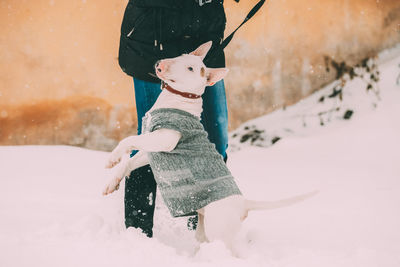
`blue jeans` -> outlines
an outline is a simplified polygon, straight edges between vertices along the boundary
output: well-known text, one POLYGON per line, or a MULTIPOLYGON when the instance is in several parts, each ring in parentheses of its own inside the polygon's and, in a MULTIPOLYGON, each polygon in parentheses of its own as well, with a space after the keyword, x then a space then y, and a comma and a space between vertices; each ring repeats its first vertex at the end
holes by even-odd
MULTIPOLYGON (((154 208, 156 193, 156 182, 149 166, 147 165, 131 172, 129 179, 126 179, 125 186, 125 224, 127 228, 132 227, 141 228, 146 235, 151 237, 152 235, 154 208)), ((205 92, 202 97, 203 99, 203 112, 201 118, 201 122, 208 133, 209 140, 215 144, 217 151, 226 159, 226 151, 228 144, 228 121, 227 106, 224 82, 220 81, 214 85, 206 88, 205 92)), ((138 134, 141 134, 142 120, 146 113, 153 105, 161 92, 160 83, 153 83, 140 80, 134 78, 134 83, 136 104, 138 123, 138 134)), ((132 156, 138 151, 133 151, 131 155, 132 156)))

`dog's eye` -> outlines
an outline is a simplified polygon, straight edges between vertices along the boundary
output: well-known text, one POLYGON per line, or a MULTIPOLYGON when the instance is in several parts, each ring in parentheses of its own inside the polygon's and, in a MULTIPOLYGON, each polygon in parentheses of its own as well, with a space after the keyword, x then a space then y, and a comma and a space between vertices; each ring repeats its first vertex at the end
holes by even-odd
POLYGON ((192 67, 188 67, 188 70, 193 72, 193 68, 192 67))

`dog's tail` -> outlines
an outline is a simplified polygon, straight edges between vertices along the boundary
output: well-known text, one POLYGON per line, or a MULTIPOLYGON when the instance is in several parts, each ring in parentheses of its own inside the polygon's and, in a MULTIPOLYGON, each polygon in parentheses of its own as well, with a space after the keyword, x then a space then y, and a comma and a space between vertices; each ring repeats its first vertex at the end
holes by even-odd
POLYGON ((246 208, 248 211, 255 210, 264 210, 275 209, 293 205, 299 202, 303 201, 316 195, 320 191, 315 191, 300 195, 299 195, 292 197, 275 201, 260 201, 246 200, 246 208))

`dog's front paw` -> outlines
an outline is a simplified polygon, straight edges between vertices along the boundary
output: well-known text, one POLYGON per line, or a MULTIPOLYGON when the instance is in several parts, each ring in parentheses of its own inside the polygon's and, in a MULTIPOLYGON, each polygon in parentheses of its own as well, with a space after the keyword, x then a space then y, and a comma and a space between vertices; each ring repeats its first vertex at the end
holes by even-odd
POLYGON ((111 153, 111 154, 108 159, 105 165, 106 168, 112 168, 121 162, 122 156, 125 155, 125 150, 121 149, 121 148, 119 145, 118 147, 114 149, 111 153))
POLYGON ((122 178, 116 177, 109 183, 103 191, 103 195, 107 195, 110 194, 119 189, 120 181, 121 183, 122 178))
POLYGON ((121 160, 121 156, 118 157, 111 155, 107 161, 105 165, 105 168, 112 168, 118 164, 121 160))
POLYGON ((119 163, 120 163, 122 157, 125 155, 130 153, 134 147, 132 144, 136 140, 136 136, 130 136, 120 141, 120 142, 117 146, 111 153, 105 165, 106 168, 111 168, 115 166, 119 163))
POLYGON ((128 175, 129 175, 129 171, 127 168, 127 157, 123 157, 120 165, 112 170, 112 175, 113 179, 111 181, 106 187, 103 191, 103 195, 107 195, 119 189, 119 186, 122 179, 128 175))

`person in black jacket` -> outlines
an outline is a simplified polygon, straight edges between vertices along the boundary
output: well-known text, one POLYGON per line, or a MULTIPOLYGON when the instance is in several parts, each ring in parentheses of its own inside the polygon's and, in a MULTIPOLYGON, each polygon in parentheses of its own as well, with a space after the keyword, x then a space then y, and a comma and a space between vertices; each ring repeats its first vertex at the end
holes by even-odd
MULTIPOLYGON (((223 0, 130 0, 127 5, 122 23, 119 53, 119 64, 124 72, 133 77, 138 121, 138 134, 141 133, 142 119, 147 111, 152 107, 161 91, 160 80, 154 75, 155 71, 154 66, 157 61, 161 59, 174 57, 193 51, 200 45, 208 41, 213 41, 212 56, 205 58, 206 67, 225 67, 225 57, 222 49, 217 49, 223 38, 226 20, 223 4, 223 0)), ((152 237, 153 220, 156 191, 156 184, 149 165, 133 171, 125 183, 125 227, 141 228, 148 237, 152 237)), ((228 118, 224 82, 220 81, 211 87, 207 87, 203 97, 203 112, 201 121, 209 136, 210 141, 214 143, 218 152, 226 159, 226 152, 228 140, 228 118)), ((138 151, 133 151, 132 156, 138 151)))

